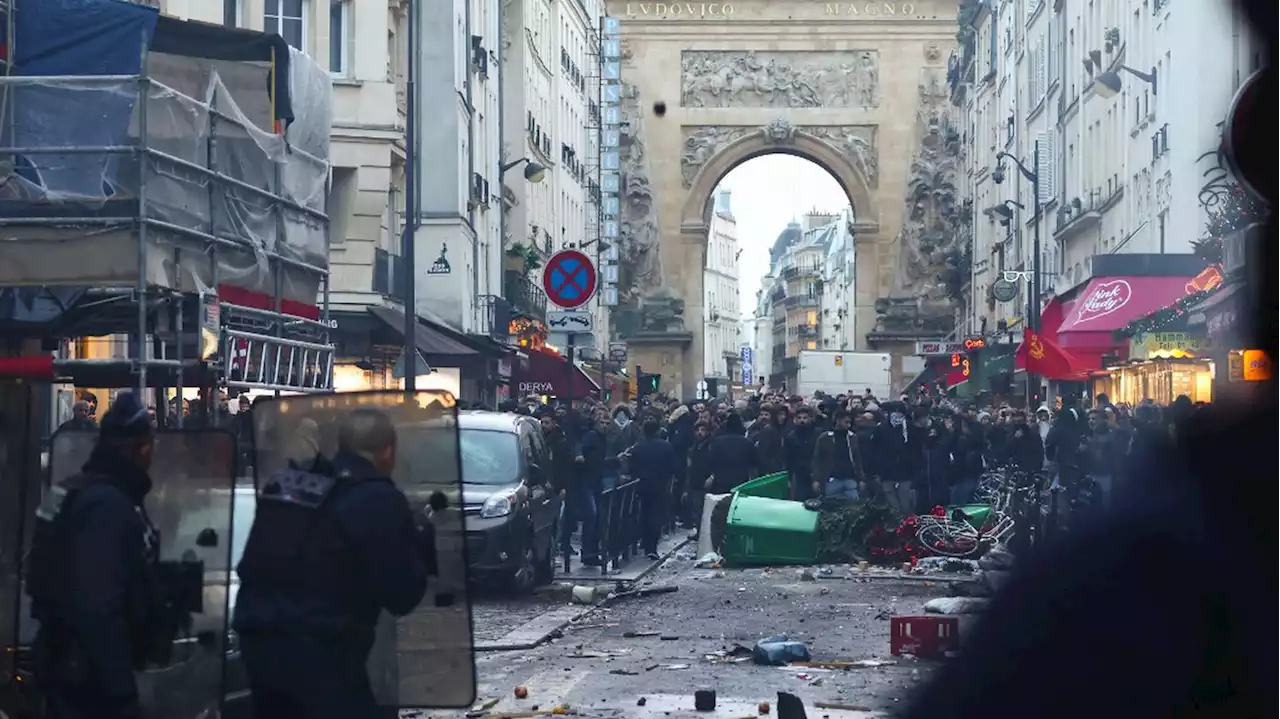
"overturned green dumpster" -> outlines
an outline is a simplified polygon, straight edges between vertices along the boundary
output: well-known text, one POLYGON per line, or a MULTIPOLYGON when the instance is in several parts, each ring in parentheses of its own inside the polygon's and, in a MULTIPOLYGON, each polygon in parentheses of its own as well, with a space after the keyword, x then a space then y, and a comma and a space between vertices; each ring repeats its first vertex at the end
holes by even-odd
POLYGON ((790 486, 787 473, 783 472, 757 478, 739 486, 726 501, 728 505, 720 553, 730 566, 799 565, 823 562, 853 562, 868 558, 868 542, 875 528, 895 520, 888 507, 880 502, 832 500, 804 503, 790 500, 790 486))

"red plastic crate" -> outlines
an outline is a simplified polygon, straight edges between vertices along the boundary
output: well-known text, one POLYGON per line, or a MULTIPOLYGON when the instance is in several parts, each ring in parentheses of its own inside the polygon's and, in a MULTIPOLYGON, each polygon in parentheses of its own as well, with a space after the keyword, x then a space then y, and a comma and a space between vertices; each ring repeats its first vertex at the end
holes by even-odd
POLYGON ((933 615, 922 616, 900 616, 891 618, 891 655, 911 654, 921 658, 942 658, 947 652, 959 649, 959 637, 958 620, 955 616, 933 615))

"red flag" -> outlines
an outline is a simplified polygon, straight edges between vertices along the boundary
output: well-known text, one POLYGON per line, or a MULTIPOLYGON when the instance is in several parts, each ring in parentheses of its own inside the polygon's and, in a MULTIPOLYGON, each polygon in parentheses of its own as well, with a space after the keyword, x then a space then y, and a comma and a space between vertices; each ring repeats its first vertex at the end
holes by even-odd
POLYGON ((1087 376, 1087 371, 1080 362, 1053 340, 1024 327, 1024 336, 1015 356, 1015 367, 1048 379, 1071 380, 1080 380, 1087 376))

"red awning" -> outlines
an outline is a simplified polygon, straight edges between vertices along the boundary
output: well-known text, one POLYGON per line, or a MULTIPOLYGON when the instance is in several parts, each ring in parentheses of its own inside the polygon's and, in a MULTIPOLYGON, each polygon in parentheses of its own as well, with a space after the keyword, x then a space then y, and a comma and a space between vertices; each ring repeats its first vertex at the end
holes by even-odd
POLYGON ((1063 299, 1059 297, 1054 297, 1046 305, 1041 313, 1040 334, 1056 340, 1057 335, 1066 317, 1073 311, 1075 304, 1075 299, 1063 299))
POLYGON ((1085 348, 1118 347, 1112 333, 1125 327, 1134 320, 1171 305, 1188 294, 1189 277, 1111 277, 1093 279, 1066 314, 1057 336, 1058 343, 1067 349, 1085 348))
POLYGON ((560 355, 538 350, 523 350, 528 355, 527 360, 513 361, 511 387, 516 397, 522 398, 530 395, 549 396, 564 399, 578 400, 593 396, 600 390, 598 384, 578 366, 569 364, 566 358, 560 355))

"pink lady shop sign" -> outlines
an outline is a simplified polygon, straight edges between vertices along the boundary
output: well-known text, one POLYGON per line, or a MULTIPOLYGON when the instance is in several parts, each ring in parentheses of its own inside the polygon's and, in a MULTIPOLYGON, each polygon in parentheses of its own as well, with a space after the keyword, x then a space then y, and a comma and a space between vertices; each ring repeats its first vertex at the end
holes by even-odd
POLYGON ((1129 282, 1123 279, 1115 279, 1095 286, 1091 293, 1082 299, 1074 325, 1078 325, 1110 315, 1118 311, 1128 304, 1133 294, 1132 288, 1129 282))

